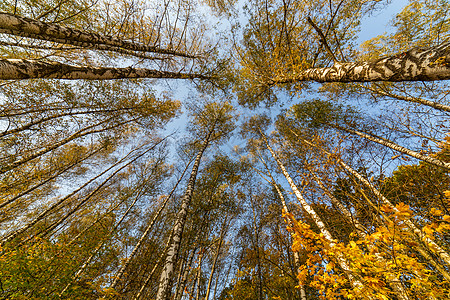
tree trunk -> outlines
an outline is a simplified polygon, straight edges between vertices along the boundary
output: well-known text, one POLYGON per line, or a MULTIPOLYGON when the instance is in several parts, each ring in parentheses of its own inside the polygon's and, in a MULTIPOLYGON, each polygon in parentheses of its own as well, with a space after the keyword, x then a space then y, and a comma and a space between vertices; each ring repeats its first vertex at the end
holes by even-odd
POLYGON ((36 78, 61 79, 78 80, 76 79, 95 80, 105 80, 129 78, 155 78, 178 79, 211 79, 211 77, 194 73, 188 73, 161 71, 150 69, 129 67, 125 68, 76 66, 55 62, 45 62, 36 60, 14 59, 0 59, 0 79, 5 80, 27 79, 36 78))
MULTIPOLYGON (((277 184, 271 173, 269 168, 262 156, 260 155, 259 157, 261 162, 262 162, 266 169, 270 178, 270 182, 275 188, 279 196, 283 209, 284 213, 289 213, 289 209, 288 208, 284 197, 281 190, 277 184)), ((297 273, 298 273, 301 266, 300 262, 299 255, 297 252, 293 252, 295 269, 297 273)), ((300 284, 299 287, 301 300, 307 300, 306 293, 304 285, 300 284)), ((290 227, 290 220, 288 220, 288 224, 290 227)), ((291 236, 293 236, 293 233, 291 233, 291 236)), ((204 299, 207 300, 209 299, 204 299)))
POLYGON ((163 270, 161 274, 156 300, 169 300, 171 292, 172 280, 173 273, 181 243, 182 235, 187 215, 187 210, 190 205, 198 171, 201 159, 205 150, 208 147, 213 131, 210 131, 201 149, 198 153, 196 157, 188 183, 185 193, 182 200, 181 207, 176 219, 174 229, 173 240, 168 252, 163 270))
MULTIPOLYGON (((424 243, 430 251, 437 254, 446 264, 450 266, 450 255, 436 243, 425 235, 410 219, 406 219, 405 222, 411 232, 418 236, 419 240, 424 242, 424 243)), ((395 211, 398 211, 392 203, 383 195, 367 180, 363 176, 339 159, 338 161, 341 166, 346 170, 357 178, 373 192, 378 199, 382 200, 383 204, 387 205, 395 211)))
POLYGON ((220 255, 221 246, 222 246, 226 231, 226 226, 227 224, 228 212, 226 216, 225 215, 225 220, 223 221, 221 230, 219 238, 219 243, 214 257, 212 267, 211 265, 211 270, 206 289, 206 294, 204 300, 209 300, 209 298, 211 287, 212 282, 218 259, 220 255))
POLYGON ((368 90, 374 93, 382 96, 387 97, 393 98, 398 100, 410 102, 428 106, 438 110, 449 112, 450 112, 450 106, 439 103, 424 99, 416 97, 406 96, 397 95, 387 91, 382 90, 380 86, 378 89, 361 85, 360 86, 360 87, 368 90))
MULTIPOLYGON (((58 201, 53 204, 47 209, 38 215, 34 220, 30 222, 25 226, 8 235, 0 241, 0 245, 4 245, 6 243, 10 241, 20 234, 24 232, 32 227, 37 223, 42 220, 52 212, 55 208, 59 206, 68 199, 76 194, 88 185, 93 182, 97 179, 102 176, 115 167, 119 165, 134 152, 138 149, 142 147, 131 150, 127 155, 111 166, 85 183, 80 187, 68 195, 62 198, 58 201)), ((153 149, 164 140, 160 140, 160 141, 147 150, 140 154, 129 162, 116 170, 107 178, 95 189, 74 209, 68 214, 64 217, 58 220, 45 230, 45 234, 57 226, 67 218, 79 208, 83 204, 96 192, 114 176, 120 171, 153 149)), ((6 201, 2 206, 7 205, 6 201)))
POLYGON ((150 222, 147 226, 144 232, 135 246, 132 252, 125 262, 122 266, 117 273, 113 282, 110 287, 110 288, 114 289, 116 287, 133 257, 135 256, 141 245, 150 232, 169 200, 175 191, 178 185, 181 181, 190 163, 189 162, 175 185, 172 189, 169 194, 163 202, 158 210, 150 222))
MULTIPOLYGON (((426 254, 427 249, 433 253, 437 254, 446 264, 450 266, 450 256, 448 253, 432 240, 425 235, 410 219, 406 219, 405 223, 408 227, 411 234, 417 236, 417 240, 421 246, 418 247, 418 249, 424 247, 422 252, 426 254)), ((360 181, 372 191, 376 197, 382 201, 386 205, 391 208, 395 211, 398 211, 392 203, 382 194, 366 179, 360 174, 352 168, 343 162, 340 158, 336 157, 336 161, 346 170, 360 181)), ((319 149, 328 155, 332 155, 331 153, 309 141, 302 139, 305 144, 312 146, 319 149)), ((445 270, 445 267, 442 266, 438 268, 445 271, 440 273, 447 278, 449 275, 445 270)), ((434 265, 441 265, 435 261, 433 262, 429 261, 434 265)), ((379 211, 379 207, 374 206, 373 207, 379 211)), ((432 258, 429 254, 426 256, 432 258)))
POLYGON ((40 150, 35 152, 30 155, 26 155, 20 159, 17 160, 8 165, 0 167, 0 174, 3 174, 24 164, 38 157, 43 155, 64 145, 74 140, 87 135, 97 133, 103 132, 126 124, 138 120, 143 117, 140 117, 129 120, 113 125, 104 128, 87 131, 89 129, 91 129, 103 124, 114 119, 113 117, 112 117, 95 124, 94 124, 82 129, 63 139, 45 147, 40 150))
POLYGON ((202 247, 200 250, 198 257, 198 267, 196 277, 197 281, 196 286, 197 284, 196 296, 195 300, 200 300, 200 291, 201 273, 201 268, 205 251, 206 251, 206 249, 202 247))
POLYGON ((134 206, 138 200, 139 200, 141 195, 139 194, 138 194, 132 203, 122 216, 121 218, 111 230, 108 237, 104 239, 100 243, 94 250, 91 254, 85 261, 75 274, 71 279, 71 280, 59 294, 60 299, 66 291, 74 281, 78 279, 91 262, 92 260, 97 254, 109 239, 109 238, 113 236, 114 233, 134 206))
POLYGON ((360 136, 366 139, 400 152, 410 156, 426 162, 434 165, 438 167, 446 168, 446 169, 450 170, 450 163, 447 163, 435 158, 428 156, 423 155, 415 151, 408 149, 397 144, 389 140, 370 134, 370 135, 366 133, 358 131, 332 124, 326 122, 325 124, 336 129, 340 130, 356 135, 360 136))
MULTIPOLYGON (((309 167, 306 167, 317 183, 322 190, 328 197, 331 201, 341 212, 348 222, 352 224, 356 229, 357 234, 363 239, 365 240, 367 236, 366 233, 366 229, 357 221, 359 220, 354 219, 350 211, 337 199, 333 195, 324 185, 321 181, 312 171, 309 167)), ((399 300, 411 300, 407 292, 404 288, 400 280, 399 281, 396 277, 389 273, 386 278, 388 282, 394 291, 399 300)), ((386 259, 377 252, 376 251, 375 255, 378 261, 380 261, 386 264, 386 259)), ((370 250, 373 248, 369 244, 368 249, 370 250)))
POLYGON ((16 128, 4 131, 0 133, 0 137, 2 137, 19 132, 30 129, 32 127, 50 120, 60 118, 67 116, 85 115, 90 114, 97 114, 117 112, 121 112, 130 110, 137 109, 137 107, 132 108, 131 106, 126 108, 110 109, 106 109, 86 111, 72 111, 49 116, 26 124, 16 128))
POLYGON ((158 268, 163 259, 164 256, 170 245, 171 237, 171 235, 167 241, 164 251, 161 254, 157 262, 150 273, 147 277, 144 283, 141 287, 138 293, 133 298, 133 300, 139 300, 144 290, 150 281, 157 268, 158 268))
POLYGON ((385 81, 393 82, 406 81, 426 81, 445 80, 450 79, 450 41, 440 45, 426 49, 412 49, 406 52, 371 62, 363 62, 335 63, 333 67, 327 68, 317 68, 307 69, 297 74, 292 74, 290 78, 272 78, 268 84, 292 83, 305 81, 328 82, 362 82, 385 81))
POLYGON ((59 171, 50 177, 39 183, 33 186, 12 198, 5 201, 0 204, 0 209, 20 198, 25 195, 40 187, 61 175, 62 174, 71 169, 78 164, 82 163, 85 160, 93 156, 105 148, 102 146, 90 153, 84 157, 68 165, 63 169, 59 171))
POLYGON ((175 295, 174 300, 181 300, 181 299, 183 295, 187 280, 195 253, 197 249, 198 248, 194 248, 189 255, 188 259, 186 261, 186 265, 182 273, 181 279, 179 283, 177 286, 175 295))
MULTIPOLYGON (((319 216, 309 204, 305 200, 297 187, 287 171, 281 161, 270 146, 267 139, 264 134, 260 131, 261 135, 263 138, 268 149, 285 177, 298 200, 301 204, 304 210, 312 219, 328 242, 330 247, 333 247, 335 243, 334 244, 333 238, 323 222, 319 216)), ((343 270, 348 278, 350 283, 353 287, 358 288, 362 287, 363 285, 359 280, 355 279, 348 265, 345 260, 341 255, 337 254, 336 257, 337 262, 343 270)), ((371 299, 373 298, 367 294, 366 299, 371 299)))
POLYGON ((40 21, 3 12, 0 15, 0 33, 3 33, 43 40, 51 41, 63 44, 67 44, 89 48, 98 48, 101 50, 105 50, 121 52, 123 49, 132 51, 149 52, 179 56, 184 57, 193 57, 195 56, 169 49, 162 49, 158 47, 150 46, 134 42, 121 40, 116 38, 65 27, 40 21))

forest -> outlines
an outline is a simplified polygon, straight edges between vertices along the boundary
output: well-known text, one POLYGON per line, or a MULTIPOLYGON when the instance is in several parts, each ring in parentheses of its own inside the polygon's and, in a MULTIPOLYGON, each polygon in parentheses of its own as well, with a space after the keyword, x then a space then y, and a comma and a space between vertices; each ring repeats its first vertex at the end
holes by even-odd
POLYGON ((0 299, 31 299, 282 300, 339 300, 343 299, 388 300, 450 299, 450 22, 449 0, 408 0, 396 13, 392 10, 395 0, 0 0, 0 243, 0 299), (385 24, 380 16, 388 10, 394 13, 385 24))

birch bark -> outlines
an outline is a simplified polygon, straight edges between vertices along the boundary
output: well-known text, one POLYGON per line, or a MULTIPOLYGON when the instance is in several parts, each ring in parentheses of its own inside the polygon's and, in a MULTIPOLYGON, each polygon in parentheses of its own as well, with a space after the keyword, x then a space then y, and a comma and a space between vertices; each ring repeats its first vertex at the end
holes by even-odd
POLYGON ((355 130, 328 123, 324 123, 329 126, 352 134, 357 135, 371 141, 390 148, 410 156, 426 162, 434 165, 438 167, 446 168, 446 169, 450 170, 450 163, 447 163, 435 158, 428 156, 423 155, 417 152, 404 147, 397 144, 387 139, 355 130))
POLYGON ((436 102, 431 101, 426 99, 415 97, 398 95, 381 89, 382 88, 374 88, 360 85, 361 88, 366 89, 376 94, 386 97, 394 98, 395 99, 419 104, 428 106, 438 110, 449 112, 450 112, 450 106, 436 102))
POLYGON ((361 62, 335 63, 333 67, 327 68, 317 68, 307 69, 296 74, 293 74, 286 78, 272 78, 269 83, 273 84, 292 83, 304 81, 329 82, 362 82, 385 81, 395 82, 404 81, 429 81, 450 79, 450 41, 437 46, 424 49, 415 48, 403 53, 381 59, 371 62, 361 62))
MULTIPOLYGON (((331 201, 341 212, 347 220, 347 221, 355 226, 358 235, 363 239, 367 237, 365 228, 357 221, 359 220, 354 219, 350 211, 337 199, 333 195, 324 185, 320 179, 316 176, 312 170, 307 167, 308 170, 324 193, 326 194, 331 201)), ((399 300, 411 300, 407 292, 404 288, 400 280, 391 274, 386 277, 386 278, 399 300)), ((382 262, 387 265, 386 261, 379 253, 375 253, 377 260, 382 262)), ((369 246, 369 251, 373 248, 369 246)))
POLYGON ((169 249, 162 272, 160 277, 158 290, 156 300, 169 300, 170 298, 172 282, 172 278, 181 242, 182 235, 187 215, 187 210, 190 205, 198 171, 201 159, 205 150, 209 145, 213 130, 209 132, 209 133, 201 149, 198 153, 195 160, 184 196, 183 197, 181 207, 176 219, 172 241, 172 243, 169 249))
MULTIPOLYGON (((67 200, 75 195, 87 186, 111 170, 125 161, 131 154, 138 149, 134 149, 128 153, 128 154, 108 168, 86 182, 78 188, 66 196, 54 203, 35 218, 25 226, 11 233, 5 237, 0 241, 0 245, 4 245, 6 243, 10 241, 22 233, 31 228, 37 223, 42 220, 47 216, 59 206, 67 200)), ((155 145, 115 171, 107 178, 92 192, 82 201, 86 201, 89 197, 109 180, 118 172, 126 167, 136 160, 144 155, 156 147, 162 140, 155 145)), ((12 202, 11 201, 7 201, 9 202, 2 203, 2 207, 12 202)), ((60 220, 53 224, 59 224, 60 220)), ((64 220, 67 216, 63 218, 64 220)))
MULTIPOLYGON (((450 265, 450 255, 435 242, 431 239, 427 237, 425 233, 419 228, 409 219, 404 221, 412 234, 417 236, 419 241, 423 241, 424 253, 427 249, 433 253, 435 253, 448 265, 450 265)), ((382 194, 366 179, 360 174, 341 160, 342 159, 336 158, 336 161, 346 170, 360 181, 372 191, 376 197, 382 201, 386 205, 393 209, 394 211, 398 211, 392 203, 382 194)), ((319 149, 328 155, 332 155, 331 153, 309 141, 302 139, 305 144, 312 146, 319 149)), ((444 267, 440 267, 440 269, 445 269, 444 267)), ((432 256, 426 255, 430 258, 432 256)), ((440 263, 434 262, 438 265, 440 263)), ((442 275, 446 274, 446 272, 442 275)))
POLYGON ((150 69, 129 67, 125 68, 76 66, 55 62, 47 62, 35 60, 15 59, 0 59, 0 79, 5 80, 13 80, 37 78, 65 79, 72 80, 82 79, 89 80, 105 80, 129 78, 145 78, 188 79, 212 79, 209 77, 201 74, 161 71, 150 69))
POLYGON ((114 289, 116 287, 132 259, 136 254, 143 242, 150 232, 159 217, 167 204, 169 200, 175 191, 178 185, 181 181, 190 163, 189 162, 180 177, 177 182, 163 202, 149 224, 147 226, 144 232, 141 236, 139 240, 134 247, 132 252, 125 262, 122 266, 117 273, 113 282, 110 287, 110 288, 114 289))
POLYGON ((123 40, 108 36, 83 31, 62 26, 55 24, 51 24, 25 17, 19 16, 3 12, 0 15, 0 33, 3 33, 43 40, 51 41, 59 43, 91 48, 99 47, 102 50, 107 50, 120 52, 120 49, 135 51, 148 52, 186 57, 193 57, 195 56, 169 49, 164 49, 157 47, 123 40))
MULTIPOLYGON (((329 242, 329 246, 333 247, 335 243, 331 234, 327 229, 325 225, 319 216, 314 210, 306 201, 290 176, 283 164, 269 144, 267 139, 264 134, 260 131, 261 135, 265 142, 266 146, 282 172, 289 184, 295 195, 305 211, 313 220, 325 238, 329 242)), ((343 257, 337 254, 336 259, 338 263, 344 271, 350 282, 353 287, 359 289, 364 285, 353 276, 351 270, 343 257)), ((365 297, 368 299, 373 299, 368 295, 365 297)))

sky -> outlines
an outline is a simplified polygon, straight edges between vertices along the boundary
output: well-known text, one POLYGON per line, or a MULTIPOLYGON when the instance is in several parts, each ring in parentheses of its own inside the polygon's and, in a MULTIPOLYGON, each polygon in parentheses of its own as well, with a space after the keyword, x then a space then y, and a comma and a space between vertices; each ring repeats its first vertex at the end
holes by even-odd
POLYGON ((383 10, 363 19, 361 25, 361 30, 358 41, 360 44, 365 41, 392 30, 392 27, 390 26, 390 22, 394 17, 397 14, 410 2, 407 0, 392 0, 392 2, 383 10))

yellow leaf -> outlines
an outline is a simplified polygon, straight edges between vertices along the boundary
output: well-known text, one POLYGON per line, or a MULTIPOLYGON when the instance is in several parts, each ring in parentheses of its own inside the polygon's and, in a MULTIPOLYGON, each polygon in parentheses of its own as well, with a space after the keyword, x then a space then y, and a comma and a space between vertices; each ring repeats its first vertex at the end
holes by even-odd
POLYGON ((326 271, 329 272, 334 268, 334 264, 331 262, 327 264, 326 267, 326 271))
POLYGON ((380 209, 384 212, 389 213, 393 211, 393 207, 389 205, 382 205, 380 209))
POLYGON ((430 226, 425 226, 423 229, 423 230, 427 235, 431 235, 435 232, 434 231, 430 226))
POLYGON ((432 208, 430 212, 432 212, 430 213, 436 216, 440 216, 444 213, 442 211, 434 208, 432 208))

